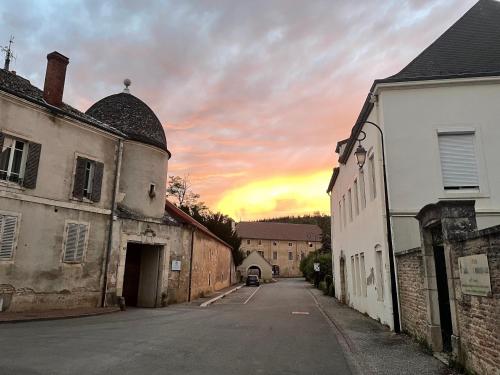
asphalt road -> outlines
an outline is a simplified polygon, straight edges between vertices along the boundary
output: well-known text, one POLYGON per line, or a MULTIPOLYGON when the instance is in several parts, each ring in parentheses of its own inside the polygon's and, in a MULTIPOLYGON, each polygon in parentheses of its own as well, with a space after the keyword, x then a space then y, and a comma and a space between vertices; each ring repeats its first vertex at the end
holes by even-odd
POLYGON ((331 327, 316 306, 305 282, 298 280, 282 280, 277 283, 263 285, 259 288, 245 287, 206 308, 184 305, 177 305, 162 309, 135 309, 109 315, 65 320, 32 322, 0 325, 0 375, 13 374, 182 374, 332 374, 336 375, 351 374, 349 368, 331 327))

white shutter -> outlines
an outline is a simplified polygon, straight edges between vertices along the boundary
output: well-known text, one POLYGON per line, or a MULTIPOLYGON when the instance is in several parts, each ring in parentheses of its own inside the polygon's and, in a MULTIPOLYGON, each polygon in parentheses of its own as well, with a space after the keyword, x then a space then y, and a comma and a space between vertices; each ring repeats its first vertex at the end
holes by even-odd
POLYGON ((445 189, 476 188, 479 186, 479 181, 474 141, 474 133, 470 134, 439 134, 438 138, 443 181, 445 189))
POLYGON ((79 224, 78 238, 75 257, 75 261, 81 262, 83 260, 83 256, 85 247, 87 230, 87 225, 85 224, 79 224))
POLYGON ((0 260, 10 260, 12 257, 14 248, 15 238, 17 223, 17 217, 15 216, 0 215, 0 260))
POLYGON ((66 230, 66 239, 64 257, 64 262, 74 262, 77 250, 78 234, 78 224, 68 223, 66 230))
POLYGON ((82 262, 85 249, 87 232, 88 232, 88 224, 68 223, 66 229, 66 238, 64 255, 63 262, 82 262))

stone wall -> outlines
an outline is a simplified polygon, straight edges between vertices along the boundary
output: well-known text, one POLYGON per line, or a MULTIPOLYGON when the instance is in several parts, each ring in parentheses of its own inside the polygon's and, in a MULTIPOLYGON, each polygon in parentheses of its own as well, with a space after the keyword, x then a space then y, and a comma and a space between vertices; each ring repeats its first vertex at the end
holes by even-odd
POLYGON ((232 256, 231 249, 227 246, 198 230, 196 230, 194 238, 194 247, 192 261, 191 300, 201 297, 209 295, 219 290, 230 286, 232 275, 235 271, 232 256))
POLYGON ((500 374, 500 247, 500 225, 479 231, 468 233, 452 242, 451 260, 453 269, 453 277, 456 281, 455 286, 457 309, 458 326, 460 337, 460 360, 468 369, 480 374, 500 374), (478 254, 486 254, 488 259, 492 295, 487 297, 463 294, 461 289, 458 269, 458 258, 478 254))
POLYGON ((400 317, 402 330, 420 340, 425 340, 426 336, 426 303, 424 289, 424 272, 422 260, 421 249, 417 248, 396 255, 396 263, 398 279, 400 307, 400 317))

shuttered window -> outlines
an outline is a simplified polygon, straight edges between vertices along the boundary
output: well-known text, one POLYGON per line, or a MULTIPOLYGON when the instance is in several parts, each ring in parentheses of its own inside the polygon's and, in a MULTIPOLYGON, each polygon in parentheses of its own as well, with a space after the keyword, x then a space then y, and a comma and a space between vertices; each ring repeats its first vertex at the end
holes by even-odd
POLYGON ((64 254, 63 261, 70 263, 78 263, 83 261, 84 254, 88 229, 88 225, 79 223, 68 223, 66 227, 66 239, 64 249, 64 254))
POLYGON ((101 191, 104 167, 103 163, 81 157, 77 157, 73 186, 73 197, 77 199, 81 199, 85 198, 94 202, 99 202, 101 198, 101 191))
POLYGON ((16 231, 17 223, 17 217, 8 215, 0 215, 0 261, 5 260, 11 260, 13 256, 15 240, 16 231))
POLYGON ((465 134, 439 134, 438 138, 444 189, 467 189, 479 187, 479 182, 473 132, 465 134))

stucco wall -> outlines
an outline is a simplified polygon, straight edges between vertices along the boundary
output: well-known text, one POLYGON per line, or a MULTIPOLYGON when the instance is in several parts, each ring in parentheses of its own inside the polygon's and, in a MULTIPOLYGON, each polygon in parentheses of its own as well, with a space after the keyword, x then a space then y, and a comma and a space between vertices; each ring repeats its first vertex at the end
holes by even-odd
POLYGON ((100 299, 103 272, 102 263, 105 252, 115 168, 116 138, 87 126, 51 114, 33 105, 0 92, 0 132, 42 145, 36 189, 27 189, 13 183, 0 182, 0 210, 4 213, 18 215, 17 242, 12 260, 0 261, 0 283, 4 292, 4 310, 17 311, 35 310, 60 307, 97 306, 100 299), (87 157, 105 163, 100 202, 75 201, 71 196, 76 155, 87 157), (66 220, 90 223, 88 243, 83 262, 79 264, 62 263, 64 231, 66 220))
POLYGON ((272 265, 278 265, 280 269, 280 277, 297 277, 302 276, 300 269, 300 262, 302 255, 305 257, 311 252, 321 248, 321 242, 317 241, 311 242, 314 247, 309 247, 309 242, 305 241, 271 240, 260 240, 261 244, 259 246, 259 240, 242 238, 241 249, 245 255, 249 252, 256 251, 263 251, 263 257, 272 265), (289 254, 290 250, 293 254, 293 259, 289 261, 289 254), (277 251, 277 259, 273 259, 273 253, 277 251), (293 246, 288 246, 290 242, 293 246), (247 244, 249 240, 251 244, 247 244))
POLYGON ((231 285, 231 274, 235 272, 230 248, 199 231, 195 231, 193 259, 191 293, 191 298, 194 299, 202 295, 207 295, 231 285))
POLYGON ((164 213, 164 202, 166 191, 166 186, 168 162, 168 155, 166 152, 154 147, 136 142, 126 141, 124 144, 122 164, 122 169, 120 177, 120 203, 143 216, 155 218, 161 218, 164 213), (150 184, 155 184, 156 195, 153 199, 149 195, 150 184))
MULTIPOLYGON (((344 297, 350 306, 393 328, 393 319, 390 280, 390 271, 388 250, 384 216, 384 203, 381 146, 379 141, 380 137, 376 127, 367 125, 363 129, 366 135, 363 145, 367 151, 367 162, 361 171, 353 154, 344 165, 340 165, 340 171, 330 198, 331 210, 334 217, 332 229, 332 249, 336 296, 339 300, 344 297), (356 259, 356 254, 360 260, 362 254, 364 258, 365 268, 365 278, 359 277, 361 285, 366 285, 366 293, 361 286, 359 294, 355 287, 357 282, 354 276, 351 259, 356 259), (376 250, 380 250, 382 257, 382 291, 377 291, 376 262, 376 250), (347 284, 345 288, 346 296, 342 296, 340 265, 340 256, 345 258, 345 268, 347 284), (373 155, 375 165, 375 198, 372 194, 373 187, 370 181, 370 170, 368 160, 373 155), (355 181, 357 181, 358 201, 358 213, 355 208, 355 181), (352 220, 350 215, 349 204, 349 188, 352 196, 352 220), (364 176, 365 206, 362 197, 362 174, 364 176), (339 202, 342 202, 343 211, 339 213, 339 202), (383 294, 379 299, 379 292, 383 294)), ((370 121, 377 122, 379 117, 375 108, 369 118, 370 121)))
POLYGON ((170 238, 170 268, 168 284, 167 299, 167 303, 178 303, 188 301, 190 264, 191 238, 192 231, 188 226, 179 227, 176 231, 176 235, 170 238), (175 271, 171 270, 171 264, 173 260, 180 261, 181 263, 181 271, 175 271))
POLYGON ((497 123, 500 116, 500 108, 497 104, 500 100, 500 82, 453 83, 436 85, 420 85, 406 88, 382 89, 379 94, 380 122, 385 134, 390 203, 393 218, 393 222, 399 220, 412 221, 412 224, 403 224, 408 230, 394 231, 395 251, 402 251, 419 246, 418 227, 416 219, 411 218, 427 203, 445 199, 476 199, 477 220, 479 229, 494 225, 500 224, 500 176, 497 172, 498 148, 497 141, 500 137, 500 128, 497 123), (479 192, 453 191, 443 189, 437 132, 451 130, 473 130, 475 134, 475 142, 480 184, 479 192))

